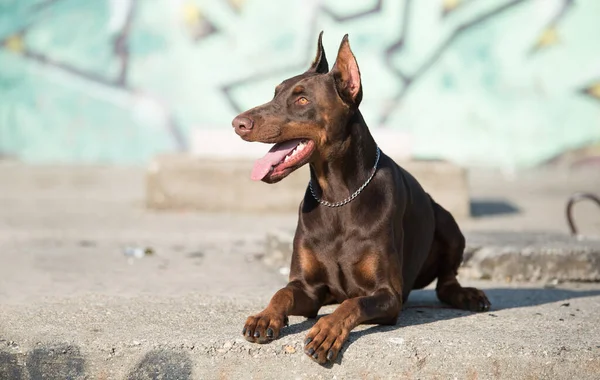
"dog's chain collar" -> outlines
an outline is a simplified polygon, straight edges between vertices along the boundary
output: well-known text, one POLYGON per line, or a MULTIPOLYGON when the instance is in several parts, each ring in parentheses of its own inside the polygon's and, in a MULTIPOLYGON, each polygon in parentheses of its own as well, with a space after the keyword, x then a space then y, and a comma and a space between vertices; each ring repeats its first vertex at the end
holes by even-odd
POLYGON ((312 178, 309 182, 309 188, 312 195, 316 201, 325 206, 334 208, 342 206, 350 202, 356 198, 366 187, 370 182, 375 175, 380 157, 380 151, 379 147, 376 147, 376 158, 374 166, 371 174, 364 184, 351 195, 347 198, 339 202, 333 203, 325 201, 317 196, 314 191, 312 184, 312 178))

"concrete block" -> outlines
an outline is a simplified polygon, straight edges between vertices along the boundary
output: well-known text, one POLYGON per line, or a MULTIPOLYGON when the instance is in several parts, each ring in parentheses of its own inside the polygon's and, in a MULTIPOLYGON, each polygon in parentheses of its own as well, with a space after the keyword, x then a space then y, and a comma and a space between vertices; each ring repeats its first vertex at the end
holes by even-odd
POLYGON ((435 201, 451 212, 456 219, 463 219, 470 217, 470 202, 467 173, 466 169, 457 165, 448 162, 440 161, 404 161, 396 160, 396 162, 415 177, 426 191, 432 196, 435 201))
POLYGON ((545 282, 554 281, 596 282, 600 281, 600 240, 591 238, 577 238, 567 235, 552 233, 479 232, 466 234, 467 244, 461 275, 474 279, 490 279, 498 281, 541 281, 545 282))
POLYGON ((309 178, 306 170, 298 170, 279 183, 271 185, 260 182, 255 182, 250 179, 252 161, 242 160, 209 160, 192 156, 175 154, 156 157, 150 165, 147 173, 146 192, 146 205, 152 209, 183 209, 216 212, 297 212, 309 178))
MULTIPOLYGON (((249 160, 208 159, 184 154, 168 154, 158 156, 149 164, 146 186, 146 205, 152 209, 185 209, 220 212, 297 212, 309 179, 309 170, 307 166, 298 170, 279 183, 271 185, 260 182, 251 181, 249 177, 253 162, 249 160)), ((469 202, 467 178, 465 169, 449 163, 438 161, 401 161, 401 165, 415 176, 436 201, 445 207, 459 219, 469 216, 469 202)))

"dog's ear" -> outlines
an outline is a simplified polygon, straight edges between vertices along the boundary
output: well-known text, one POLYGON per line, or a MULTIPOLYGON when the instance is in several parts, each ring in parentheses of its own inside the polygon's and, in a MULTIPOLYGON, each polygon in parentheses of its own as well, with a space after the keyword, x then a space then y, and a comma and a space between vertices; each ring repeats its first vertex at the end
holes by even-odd
POLYGON ((316 56, 313 62, 307 72, 310 72, 324 74, 328 72, 329 68, 324 49, 322 43, 322 39, 323 31, 321 31, 318 38, 318 43, 316 56))
POLYGON ((331 71, 333 76, 338 93, 343 100, 347 103, 358 107, 362 99, 362 88, 359 68, 356 60, 350 48, 347 33, 343 38, 339 48, 338 54, 334 65, 331 71))

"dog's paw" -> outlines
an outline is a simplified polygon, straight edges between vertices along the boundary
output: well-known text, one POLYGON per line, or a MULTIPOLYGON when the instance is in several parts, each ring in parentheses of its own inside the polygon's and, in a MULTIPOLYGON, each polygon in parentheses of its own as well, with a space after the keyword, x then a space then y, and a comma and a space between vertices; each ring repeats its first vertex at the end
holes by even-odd
POLYGON ((264 311, 256 315, 248 317, 244 326, 242 333, 247 341, 259 343, 267 343, 279 337, 281 329, 288 324, 288 319, 286 316, 264 311))
POLYGON ((462 309, 467 310, 478 312, 484 312, 490 310, 491 304, 484 292, 478 289, 474 288, 466 287, 467 288, 462 288, 456 296, 456 306, 462 309))
POLYGON ((304 352, 312 359, 320 364, 324 364, 335 361, 343 344, 348 337, 350 331, 343 327, 343 324, 336 320, 331 315, 320 318, 309 332, 304 343, 304 352))

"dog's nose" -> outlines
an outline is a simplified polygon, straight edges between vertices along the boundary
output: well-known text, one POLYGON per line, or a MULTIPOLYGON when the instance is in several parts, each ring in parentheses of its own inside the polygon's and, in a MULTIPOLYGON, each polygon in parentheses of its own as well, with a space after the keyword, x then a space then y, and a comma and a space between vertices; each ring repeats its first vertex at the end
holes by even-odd
POLYGON ((249 133, 252 130, 253 126, 253 121, 247 117, 239 116, 238 116, 233 119, 232 124, 237 134, 241 135, 249 133))

